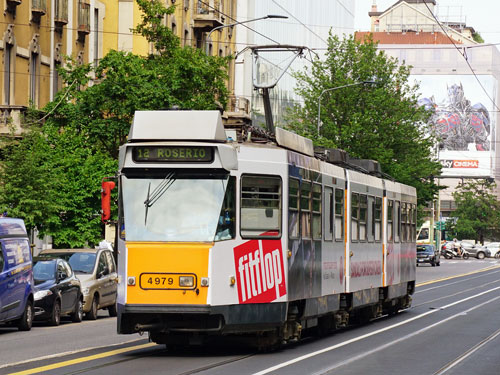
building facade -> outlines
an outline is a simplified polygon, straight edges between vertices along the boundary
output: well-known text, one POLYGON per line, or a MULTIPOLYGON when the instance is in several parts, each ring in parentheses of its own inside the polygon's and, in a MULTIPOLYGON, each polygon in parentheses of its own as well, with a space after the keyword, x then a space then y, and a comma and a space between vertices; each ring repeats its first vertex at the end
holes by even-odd
MULTIPOLYGON (((417 1, 406 0, 397 2, 385 11, 378 12, 375 4, 368 14, 371 18, 373 39, 379 43, 378 49, 384 50, 386 54, 412 67, 410 79, 419 84, 421 96, 419 103, 434 111, 430 124, 440 138, 439 144, 435 145, 436 158, 442 163, 442 176, 437 183, 447 187, 440 192, 439 198, 433 208, 436 220, 444 220, 451 215, 455 207, 452 194, 464 179, 492 179, 499 183, 500 179, 500 151, 496 145, 500 140, 497 128, 500 118, 499 82, 500 78, 500 53, 496 46, 476 43, 472 38, 474 30, 459 20, 455 21, 438 22, 428 10, 435 11, 436 0, 417 1)), ((367 33, 357 33, 356 37, 361 41, 367 33)))
MULTIPOLYGON (((0 0, 0 6, 4 7, 0 15, 2 34, 0 41, 0 54, 4 72, 0 76, 0 134, 9 134, 13 125, 16 136, 23 133, 22 117, 28 107, 42 108, 55 97, 56 93, 62 88, 62 82, 57 73, 57 68, 64 63, 65 56, 70 56, 81 64, 87 63, 98 64, 99 60, 111 50, 126 51, 141 55, 152 53, 152 48, 144 38, 133 34, 131 30, 141 21, 140 9, 134 0, 0 0)), ((181 40, 181 44, 205 49, 212 55, 227 56, 234 52, 234 29, 230 27, 223 27, 218 31, 210 33, 214 28, 235 22, 236 0, 163 0, 166 6, 175 5, 175 13, 168 17, 164 21, 181 40)), ((234 83, 234 68, 230 66, 231 77, 228 83, 230 89, 234 83)))
POLYGON ((292 57, 291 52, 271 53, 264 56, 264 61, 268 63, 269 70, 274 70, 276 76, 287 70, 270 93, 271 105, 275 124, 279 124, 287 107, 301 103, 301 99, 295 94, 294 89, 296 82, 291 72, 304 69, 316 55, 321 57, 325 52, 330 31, 335 35, 352 34, 354 30, 354 2, 349 0, 332 1, 328 0, 314 0, 314 3, 300 0, 282 0, 278 1, 262 0, 238 0, 238 21, 250 20, 268 15, 277 15, 289 17, 285 19, 269 19, 248 23, 246 27, 242 25, 238 27, 236 43, 238 56, 235 63, 235 96, 244 97, 251 101, 252 117, 255 123, 260 124, 266 122, 263 118, 264 112, 262 96, 259 91, 254 90, 252 79, 252 71, 253 59, 249 50, 244 48, 257 45, 291 45, 307 47, 311 50, 305 49, 302 57, 296 58, 287 69, 287 64, 292 57))

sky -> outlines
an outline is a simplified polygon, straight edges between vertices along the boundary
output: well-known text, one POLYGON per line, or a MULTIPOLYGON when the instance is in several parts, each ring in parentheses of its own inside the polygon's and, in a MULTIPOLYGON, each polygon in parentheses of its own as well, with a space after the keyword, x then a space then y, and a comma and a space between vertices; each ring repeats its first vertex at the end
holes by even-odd
MULTIPOLYGON (((439 11, 438 18, 442 20, 442 15, 454 16, 454 19, 460 19, 460 13, 467 26, 473 27, 482 36, 486 43, 500 43, 500 24, 498 21, 500 13, 500 0, 436 0, 439 11)), ((371 9, 374 0, 351 0, 355 2, 355 29, 361 31, 370 31, 370 20, 368 13, 371 9)), ((398 1, 396 0, 375 0, 379 11, 384 11, 398 1)))

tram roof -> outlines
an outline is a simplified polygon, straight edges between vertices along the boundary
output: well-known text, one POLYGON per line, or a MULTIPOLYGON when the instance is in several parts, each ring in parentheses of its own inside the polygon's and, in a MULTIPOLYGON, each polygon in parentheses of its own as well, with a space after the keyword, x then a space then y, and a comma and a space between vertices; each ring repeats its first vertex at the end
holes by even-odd
POLYGON ((161 110, 159 111, 136 111, 134 117, 128 137, 129 142, 172 140, 187 141, 198 141, 225 142, 227 137, 222 122, 220 111, 203 111, 161 110))

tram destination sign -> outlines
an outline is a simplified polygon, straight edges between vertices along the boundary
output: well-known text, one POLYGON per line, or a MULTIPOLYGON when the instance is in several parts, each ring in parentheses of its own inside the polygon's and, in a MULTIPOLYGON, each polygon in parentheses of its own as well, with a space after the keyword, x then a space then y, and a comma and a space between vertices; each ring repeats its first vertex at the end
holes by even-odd
POLYGON ((132 148, 132 157, 135 162, 172 163, 179 162, 190 162, 194 163, 205 162, 212 162, 214 152, 213 147, 193 146, 137 146, 132 148))

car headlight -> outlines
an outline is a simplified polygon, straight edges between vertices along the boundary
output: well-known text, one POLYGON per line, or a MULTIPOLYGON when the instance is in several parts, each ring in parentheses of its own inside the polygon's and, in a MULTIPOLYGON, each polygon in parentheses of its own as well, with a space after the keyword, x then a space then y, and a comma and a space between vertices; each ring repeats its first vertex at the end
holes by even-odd
POLYGON ((53 294, 51 290, 42 290, 35 292, 34 296, 34 300, 37 301, 42 299, 53 294))
POLYGON ((86 287, 82 289, 82 292, 84 296, 88 296, 90 292, 90 289, 87 287, 86 287))

